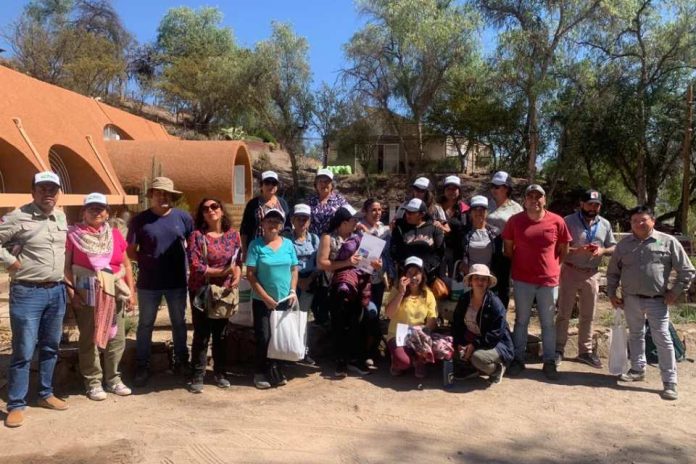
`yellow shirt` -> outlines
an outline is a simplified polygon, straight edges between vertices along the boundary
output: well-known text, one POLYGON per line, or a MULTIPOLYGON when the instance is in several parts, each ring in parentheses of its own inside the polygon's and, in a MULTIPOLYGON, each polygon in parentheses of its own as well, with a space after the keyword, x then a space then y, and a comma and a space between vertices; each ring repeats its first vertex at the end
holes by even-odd
MULTIPOLYGON (((432 292, 426 288, 426 293, 425 297, 421 296, 416 297, 406 296, 403 298, 399 307, 390 321, 388 333, 388 339, 395 337, 397 324, 406 324, 410 326, 420 325, 424 325, 428 319, 437 317, 436 301, 432 292)), ((398 288, 394 287, 389 297, 389 302, 398 294, 398 288)))

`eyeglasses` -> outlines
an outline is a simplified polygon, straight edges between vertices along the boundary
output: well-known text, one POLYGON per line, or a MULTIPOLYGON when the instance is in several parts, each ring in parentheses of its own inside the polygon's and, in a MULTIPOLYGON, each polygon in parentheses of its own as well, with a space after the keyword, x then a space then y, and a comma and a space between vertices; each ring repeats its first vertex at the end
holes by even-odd
POLYGON ((202 209, 204 212, 211 211, 216 211, 220 209, 220 205, 216 203, 212 203, 214 204, 204 205, 203 204, 202 209))

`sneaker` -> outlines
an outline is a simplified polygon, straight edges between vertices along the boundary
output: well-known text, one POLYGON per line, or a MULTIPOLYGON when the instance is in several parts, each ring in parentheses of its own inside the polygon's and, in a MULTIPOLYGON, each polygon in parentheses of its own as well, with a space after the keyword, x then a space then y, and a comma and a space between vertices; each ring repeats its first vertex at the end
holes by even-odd
POLYGON ((517 360, 513 360, 508 369, 507 368, 508 376, 513 377, 518 376, 522 371, 526 369, 525 363, 521 361, 517 360))
POLYGON ((678 400, 677 385, 678 384, 669 382, 663 383, 664 388, 661 394, 661 397, 666 400, 678 400))
POLYGON ((340 378, 344 378, 347 377, 348 373, 348 368, 346 363, 344 362, 338 362, 336 368, 334 375, 334 377, 340 378))
POLYGON ((544 362, 542 370, 544 374, 548 380, 557 380, 558 378, 558 374, 556 365, 554 361, 549 361, 551 362, 544 362))
POLYGON ((599 369, 600 369, 604 366, 598 356, 594 353, 582 353, 577 356, 577 360, 590 366, 599 369))
POLYGON ((304 355, 306 356, 301 360, 299 362, 298 360, 296 364, 309 367, 316 367, 317 365, 316 361, 308 355, 304 355))
POLYGON ((262 374, 255 374, 253 378, 254 386, 258 389, 267 389, 271 388, 271 385, 266 378, 266 376, 262 374))
POLYGON ((135 376, 133 384, 136 388, 141 388, 146 386, 149 378, 149 372, 147 368, 139 367, 138 366, 135 376))
POLYGON ((645 378, 645 372, 631 369, 627 372, 619 376, 619 380, 625 382, 630 382, 643 381, 645 378))
POLYGON ((204 388, 204 377, 202 376, 196 375, 192 380, 188 387, 188 388, 191 393, 198 394, 202 393, 204 388))
POLYGON ((40 398, 37 402, 37 406, 42 407, 47 409, 58 410, 67 410, 69 406, 67 402, 58 398, 53 395, 46 398, 40 398))
POLYGON ((365 360, 365 366, 368 370, 373 371, 379 370, 376 364, 373 359, 369 358, 365 360))
POLYGON ((5 419, 5 426, 9 428, 16 428, 22 426, 24 422, 24 409, 14 409, 9 411, 5 419))
POLYGON ((556 366, 558 367, 561 365, 563 358, 563 352, 559 351, 557 351, 555 352, 554 361, 556 366))
POLYGON ((358 375, 363 376, 367 375, 371 373, 367 368, 364 363, 360 362, 350 362, 347 366, 348 371, 352 372, 358 375))
POLYGON ((224 389, 232 387, 229 381, 224 374, 216 374, 215 377, 214 376, 217 387, 224 389))
POLYGON ((280 380, 276 385, 277 386, 283 386, 287 385, 288 381, 286 376, 283 374, 281 374, 282 376, 280 380))
POLYGON ((87 390, 86 394, 89 399, 95 401, 102 401, 106 399, 107 398, 107 394, 101 386, 97 386, 95 387, 91 387, 91 388, 87 390))
POLYGON ((122 382, 120 382, 112 386, 106 388, 107 391, 115 394, 119 396, 128 396, 132 394, 132 390, 128 387, 122 382))
POLYGON ((504 364, 498 364, 494 372, 490 375, 488 380, 492 384, 497 384, 501 383, 503 376, 505 372, 505 368, 504 364))

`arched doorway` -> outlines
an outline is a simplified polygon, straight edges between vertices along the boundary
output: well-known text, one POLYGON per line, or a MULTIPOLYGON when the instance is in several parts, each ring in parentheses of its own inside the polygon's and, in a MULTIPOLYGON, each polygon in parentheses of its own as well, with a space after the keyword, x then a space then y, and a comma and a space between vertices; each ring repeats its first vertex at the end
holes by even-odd
POLYGON ((25 193, 30 191, 33 176, 38 170, 25 156, 21 151, 4 139, 0 138, 0 193, 25 193))
POLYGON ((79 155, 69 148, 61 145, 53 145, 49 151, 49 161, 52 170, 58 174, 61 180, 63 192, 67 194, 87 194, 93 192, 110 193, 110 189, 106 185, 92 166, 79 155))

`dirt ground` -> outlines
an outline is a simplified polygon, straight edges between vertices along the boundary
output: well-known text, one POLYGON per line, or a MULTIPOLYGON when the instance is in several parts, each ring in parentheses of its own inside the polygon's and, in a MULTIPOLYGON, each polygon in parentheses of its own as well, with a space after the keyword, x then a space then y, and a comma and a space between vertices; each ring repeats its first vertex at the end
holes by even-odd
MULTIPOLYGON (((70 410, 60 412, 28 407, 26 424, 17 430, 0 427, 1 463, 159 463, 163 464, 284 463, 390 463, 394 462, 517 463, 696 463, 696 366, 689 362, 679 363, 679 401, 669 403, 659 398, 661 386, 658 369, 650 366, 646 382, 619 386, 608 373, 566 359, 561 366, 558 382, 546 382, 539 364, 531 364, 521 376, 491 387, 482 379, 456 382, 452 389, 442 389, 440 370, 433 367, 421 391, 412 375, 392 378, 385 363, 375 375, 332 380, 330 363, 318 370, 297 366, 288 367, 289 385, 266 391, 255 390, 249 375, 232 378, 233 387, 223 391, 210 384, 201 395, 188 394, 181 379, 164 372, 153 377, 148 388, 126 398, 112 396, 100 403, 87 400, 79 390, 56 390, 70 401, 70 410)), ((0 389, 0 399, 6 400, 6 388, 0 389)))

